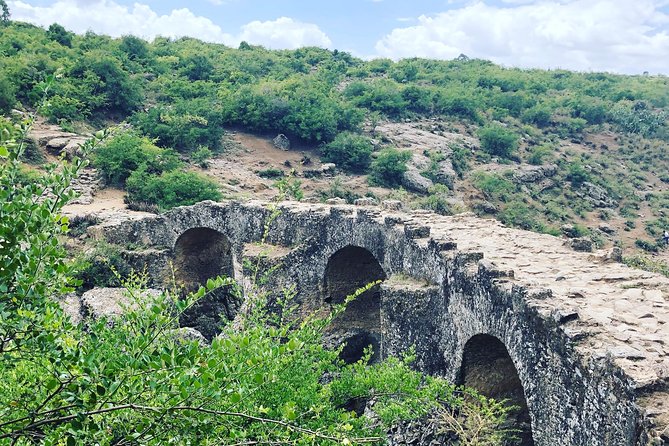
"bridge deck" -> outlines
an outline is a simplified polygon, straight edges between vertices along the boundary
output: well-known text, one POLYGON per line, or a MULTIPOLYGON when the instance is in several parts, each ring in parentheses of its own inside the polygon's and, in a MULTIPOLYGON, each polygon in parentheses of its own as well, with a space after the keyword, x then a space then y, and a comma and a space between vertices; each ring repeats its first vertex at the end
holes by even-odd
POLYGON ((486 220, 467 214, 450 217, 442 217, 431 214, 417 213, 409 220, 430 226, 432 237, 436 239, 450 239, 456 242, 458 250, 483 252, 485 258, 501 267, 514 270, 514 281, 532 287, 552 289, 551 299, 534 299, 531 303, 543 313, 554 315, 557 319, 571 314, 574 320, 563 327, 566 333, 573 336, 578 351, 584 358, 608 356, 635 382, 643 397, 639 402, 651 414, 659 415, 659 425, 669 425, 669 279, 615 262, 606 262, 604 252, 592 254, 576 252, 564 245, 564 241, 556 237, 508 228, 493 220, 486 220))

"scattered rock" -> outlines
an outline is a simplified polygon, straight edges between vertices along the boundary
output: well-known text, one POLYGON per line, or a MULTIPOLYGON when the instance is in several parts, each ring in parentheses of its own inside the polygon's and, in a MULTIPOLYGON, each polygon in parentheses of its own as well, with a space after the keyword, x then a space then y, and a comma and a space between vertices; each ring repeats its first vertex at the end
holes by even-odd
POLYGON ((334 163, 323 163, 320 168, 320 172, 324 175, 334 175, 336 172, 336 164, 334 163))
POLYGON ((595 207, 602 208, 609 208, 616 207, 617 205, 616 201, 612 199, 602 187, 589 182, 584 182, 581 187, 582 192, 578 194, 595 207))
POLYGON ((278 134, 272 141, 275 147, 286 151, 290 149, 290 142, 287 136, 283 134, 278 134))
POLYGON ((369 197, 365 197, 357 199, 354 202, 355 205, 362 206, 374 206, 378 204, 378 201, 373 198, 369 197))
POLYGON ((402 177, 402 185, 409 190, 414 191, 420 193, 428 193, 430 188, 435 184, 431 180, 421 175, 417 168, 412 166, 408 166, 407 171, 405 171, 402 177))
POLYGON ((339 205, 346 204, 346 200, 342 199, 344 198, 334 197, 336 198, 331 198, 326 200, 326 204, 331 205, 339 205))
MULTIPOLYGON (((84 293, 81 298, 83 314, 93 319, 117 316, 124 314, 126 308, 132 308, 134 304, 132 299, 125 288, 95 288, 84 293)), ((162 293, 156 289, 148 289, 142 292, 144 297, 156 296, 162 293)))
POLYGON ((570 238, 574 238, 578 237, 579 233, 577 229, 572 225, 568 224, 565 224, 560 227, 561 232, 567 237, 570 238))
POLYGON ((592 240, 584 237, 580 237, 578 238, 574 238, 569 241, 569 246, 576 251, 585 252, 593 252, 593 244, 592 240))
POLYGON ((382 202, 382 208, 386 210, 400 210, 402 209, 402 205, 401 201, 397 200, 385 200, 383 201, 382 202))
POLYGON ((473 208, 477 211, 484 214, 490 214, 492 215, 497 213, 498 211, 497 207, 493 204, 488 201, 482 201, 474 203, 473 208))
POLYGON ((601 223, 598 227, 599 230, 604 233, 610 235, 614 235, 616 232, 615 228, 606 223, 601 223))
POLYGON ((554 176, 557 171, 557 166, 552 164, 551 165, 539 166, 524 166, 515 172, 513 176, 514 181, 521 183, 534 183, 542 181, 546 178, 554 176))

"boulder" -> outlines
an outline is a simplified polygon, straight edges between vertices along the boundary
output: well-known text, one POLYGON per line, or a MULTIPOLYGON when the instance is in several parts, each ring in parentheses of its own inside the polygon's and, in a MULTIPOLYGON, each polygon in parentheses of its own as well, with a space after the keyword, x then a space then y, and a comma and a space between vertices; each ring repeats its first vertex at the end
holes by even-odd
POLYGON ((374 206, 378 204, 377 200, 373 198, 369 197, 362 197, 364 198, 359 198, 355 200, 354 199, 354 204, 358 206, 374 206))
POLYGON ((590 203, 595 207, 600 208, 612 208, 617 206, 616 201, 611 198, 606 191, 606 190, 599 186, 589 182, 584 182, 581 187, 581 192, 579 195, 590 203))
POLYGON ((428 193, 430 188, 434 185, 431 180, 422 176, 418 169, 412 166, 408 166, 407 170, 403 173, 401 184, 407 189, 415 192, 422 193, 428 193))
POLYGON ((336 172, 336 164, 334 163, 325 163, 321 165, 320 170, 321 174, 324 175, 334 175, 336 172))
POLYGON ((476 211, 486 214, 494 215, 498 212, 498 208, 493 204, 488 201, 482 201, 474 204, 473 206, 476 211))
POLYGON ((436 172, 434 176, 437 183, 445 185, 449 188, 453 189, 455 181, 457 175, 455 171, 452 166, 452 163, 450 159, 444 160, 438 163, 438 167, 436 172))
POLYGON ((567 224, 565 224, 560 227, 561 232, 567 237, 569 238, 573 238, 578 237, 578 231, 573 225, 567 224))
MULTIPOLYGON (((128 291, 124 288, 94 288, 82 294, 81 301, 83 312, 86 316, 94 319, 98 319, 104 317, 122 316, 127 308, 132 308, 135 304, 128 291)), ((155 297, 161 294, 161 291, 156 289, 149 289, 142 291, 141 297, 155 297)))
POLYGON ((616 229, 606 223, 603 223, 599 224, 598 229, 602 232, 609 235, 613 235, 616 233, 616 229))
POLYGON ((382 208, 386 210, 400 210, 402 209, 402 205, 401 201, 397 200, 385 200, 383 201, 382 202, 382 208))
POLYGON ((546 178, 556 175, 557 170, 557 165, 546 165, 544 166, 524 166, 515 172, 513 176, 514 181, 521 183, 534 183, 542 181, 546 178))
POLYGON ((587 238, 581 237, 579 238, 574 238, 569 241, 569 246, 576 251, 585 252, 593 252, 593 241, 587 238))
POLYGON ((279 149, 287 151, 291 148, 290 142, 287 136, 283 134, 278 134, 272 141, 275 147, 279 148, 279 149))

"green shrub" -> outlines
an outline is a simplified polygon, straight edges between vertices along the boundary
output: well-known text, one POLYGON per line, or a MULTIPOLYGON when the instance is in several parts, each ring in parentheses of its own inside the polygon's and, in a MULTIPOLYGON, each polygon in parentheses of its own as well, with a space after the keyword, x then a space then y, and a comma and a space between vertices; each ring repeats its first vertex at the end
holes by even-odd
POLYGON ((258 175, 263 178, 273 179, 280 178, 284 176, 284 172, 282 170, 275 168, 270 168, 258 171, 258 175))
POLYGON ((515 200, 510 202, 499 212, 498 217, 500 221, 507 225, 527 230, 531 230, 539 232, 544 232, 546 228, 544 224, 539 219, 540 215, 534 208, 519 200, 515 200))
POLYGON ((464 147, 457 145, 452 148, 452 155, 451 159, 452 165, 454 170, 458 176, 461 180, 469 169, 469 161, 471 157, 471 151, 464 147))
POLYGON ((478 136, 481 141, 481 148, 487 153, 494 156, 498 156, 504 158, 511 158, 518 146, 518 135, 512 131, 500 125, 495 124, 491 124, 481 128, 478 132, 478 136))
POLYGON ((531 149, 530 157, 529 155, 528 160, 529 163, 535 165, 540 165, 544 163, 544 161, 552 157, 554 151, 552 147, 546 144, 541 144, 543 145, 536 146, 531 149))
POLYGON ((143 169, 139 169, 131 174, 126 183, 127 199, 130 202, 156 204, 162 211, 178 206, 191 205, 204 200, 219 201, 222 197, 217 185, 213 180, 193 172, 179 170, 164 172, 159 175, 150 173, 143 169))
POLYGON ((146 112, 136 113, 131 120, 144 134, 156 139, 158 144, 162 147, 171 147, 180 152, 188 152, 193 151, 203 146, 216 150, 220 148, 222 138, 225 132, 223 128, 223 120, 219 108, 206 98, 183 100, 171 106, 160 106, 152 108, 146 112))
POLYGON ((577 187, 590 180, 590 175, 583 165, 580 161, 573 161, 568 166, 568 172, 566 177, 572 184, 577 187))
POLYGON ((400 185, 404 173, 407 169, 406 163, 410 160, 412 155, 410 151, 402 151, 392 148, 388 148, 380 151, 378 155, 371 165, 369 180, 370 184, 389 187, 396 187, 400 185))
POLYGON ((624 257, 623 262, 628 266, 644 270, 661 274, 669 278, 669 264, 665 261, 654 258, 643 256, 634 256, 632 257, 624 257))
POLYGON ((479 172, 474 177, 474 186, 481 190, 486 196, 488 198, 501 201, 508 201, 516 191, 516 187, 513 182, 505 178, 498 174, 490 174, 479 172))
POLYGON ((204 146, 200 146, 197 150, 191 153, 190 157, 192 162, 197 165, 205 169, 209 167, 209 159, 213 156, 213 152, 209 148, 204 146))
POLYGON ((370 139, 364 136, 348 132, 343 132, 336 136, 334 140, 321 148, 322 157, 323 161, 335 163, 341 169, 354 172, 363 172, 368 168, 370 164, 373 147, 370 139))
POLYGON ((538 105, 525 110, 522 114, 521 118, 523 122, 533 124, 539 127, 545 127, 551 124, 551 110, 546 106, 538 105))
POLYGON ((49 105, 46 109, 46 115, 51 123, 57 123, 62 120, 69 121, 76 121, 85 119, 90 114, 83 103, 77 99, 70 97, 64 97, 59 95, 55 95, 49 99, 49 105))
POLYGON ((447 199, 450 194, 450 190, 445 185, 437 184, 429 189, 429 195, 420 201, 419 204, 420 208, 431 210, 440 215, 452 215, 451 207, 447 199))
POLYGON ((162 149, 156 146, 148 139, 133 132, 124 132, 115 136, 99 147, 93 155, 93 163, 100 171, 107 184, 118 186, 123 186, 134 171, 141 168, 148 173, 157 174, 178 168, 181 164, 176 153, 169 149, 162 149))
POLYGON ((16 87, 6 78, 3 75, 0 79, 0 113, 7 113, 15 106, 16 102, 16 87))
POLYGON ((659 251, 659 247, 657 243, 645 240, 640 239, 636 239, 635 241, 635 245, 639 248, 647 252, 652 252, 654 253, 659 251))
POLYGON ((123 257, 119 247, 118 246, 101 243, 93 249, 82 254, 75 258, 73 269, 76 271, 74 278, 80 281, 79 290, 88 290, 94 287, 120 287, 122 284, 118 277, 126 277, 131 271, 129 264, 123 257))

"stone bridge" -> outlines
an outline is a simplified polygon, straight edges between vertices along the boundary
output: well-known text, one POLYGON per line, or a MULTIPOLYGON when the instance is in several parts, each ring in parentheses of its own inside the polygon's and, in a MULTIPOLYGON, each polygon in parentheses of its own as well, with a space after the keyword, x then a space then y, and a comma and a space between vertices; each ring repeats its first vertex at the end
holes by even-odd
POLYGON ((243 281, 248 278, 245 260, 260 260, 262 264, 276 265, 271 287, 294 286, 303 309, 327 308, 359 286, 378 279, 384 282, 363 294, 337 321, 332 331, 347 341, 344 360, 359 359, 363 347, 372 344, 376 356, 399 354, 415 345, 418 368, 476 388, 488 396, 509 398, 519 406, 518 420, 526 437, 524 443, 544 446, 669 445, 669 280, 610 261, 606 256, 573 252, 559 238, 506 228, 501 224, 467 214, 445 217, 421 211, 408 213, 372 207, 319 205, 285 202, 273 213, 266 202, 205 203, 179 208, 163 215, 92 228, 95 235, 128 247, 127 255, 139 266, 145 265, 158 283, 172 277, 171 260, 177 280, 190 286, 222 273, 243 281))

